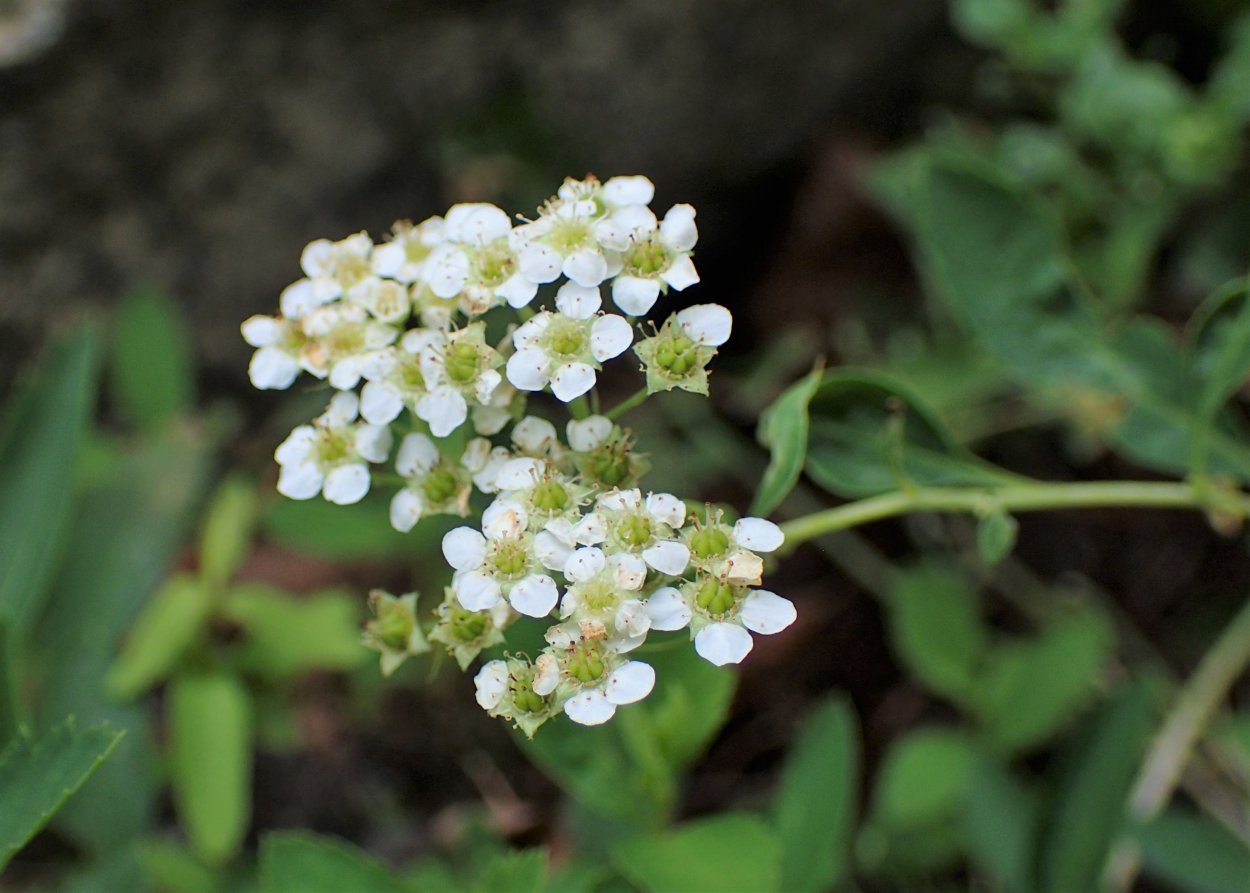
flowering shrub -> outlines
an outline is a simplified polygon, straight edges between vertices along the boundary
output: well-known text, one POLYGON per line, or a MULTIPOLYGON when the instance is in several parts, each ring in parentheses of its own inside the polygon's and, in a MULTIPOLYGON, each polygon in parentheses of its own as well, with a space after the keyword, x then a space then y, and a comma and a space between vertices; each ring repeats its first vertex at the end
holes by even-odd
POLYGON ((776 634, 796 619, 792 602, 761 587, 763 558, 784 542, 780 528, 761 517, 728 521, 719 509, 689 506, 676 495, 642 490, 647 466, 631 432, 615 419, 652 393, 679 389, 708 394, 708 365, 732 332, 732 314, 717 304, 699 304, 672 314, 648 336, 638 322, 667 293, 699 282, 691 256, 698 235, 692 206, 676 204, 660 220, 650 208, 654 186, 642 175, 566 181, 534 219, 517 224, 494 204, 460 204, 419 224, 397 223, 388 241, 376 244, 365 233, 308 244, 300 260, 304 276, 282 292, 277 317, 254 316, 242 324, 243 337, 257 349, 249 366, 250 381, 260 389, 287 389, 305 372, 335 391, 324 414, 296 428, 276 450, 279 492, 291 498, 358 503, 377 481, 394 488, 389 521, 402 533, 436 513, 479 518, 446 534, 441 551, 454 574, 427 634, 417 614, 417 594, 374 593, 364 641, 381 653, 384 673, 438 641, 467 669, 484 649, 505 644, 509 628, 524 617, 551 621, 541 654, 506 654, 484 664, 475 676, 477 702, 492 715, 508 719, 528 735, 559 712, 584 725, 598 725, 651 692, 656 676, 650 664, 629 656, 654 632, 688 631, 698 655, 716 665, 737 664, 753 649, 751 633, 776 634), (610 411, 598 412, 597 375, 604 362, 627 357, 630 347, 646 378, 639 392, 610 411), (548 390, 572 415, 563 429, 526 409, 529 396, 548 390), (603 312, 605 290, 619 313, 603 312), (474 493, 491 500, 477 515, 474 493), (374 474, 390 460, 394 475, 374 474))

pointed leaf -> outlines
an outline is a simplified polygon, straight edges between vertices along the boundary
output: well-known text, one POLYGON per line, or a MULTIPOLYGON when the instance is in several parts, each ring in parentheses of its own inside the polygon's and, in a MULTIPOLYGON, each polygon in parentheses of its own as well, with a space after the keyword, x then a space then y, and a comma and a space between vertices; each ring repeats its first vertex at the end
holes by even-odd
POLYGON ((138 292, 130 295, 122 302, 114 323, 110 381, 114 403, 129 421, 146 430, 163 424, 190 408, 194 400, 193 351, 188 333, 175 305, 167 298, 153 292, 138 292))
POLYGON ((238 650, 239 665, 246 670, 273 679, 289 678, 312 669, 346 670, 359 665, 370 657, 360 641, 361 599, 347 592, 331 590, 299 596, 259 584, 240 584, 228 594, 224 607, 225 615, 243 627, 244 639, 238 650))
POLYGON ((773 826, 781 846, 781 891, 820 891, 834 888, 850 867, 850 850, 855 823, 859 756, 858 725, 853 708, 846 701, 835 701, 820 708, 809 718, 785 764, 773 806, 773 826))
POLYGON ((873 821, 884 828, 905 831, 952 819, 962 814, 977 756, 967 736, 953 729, 926 728, 911 732, 894 743, 887 754, 879 772, 874 792, 873 821))
POLYGON ((1040 802, 1034 792, 996 761, 984 758, 977 762, 973 772, 965 825, 970 857, 978 868, 995 879, 1010 893, 1029 893, 1033 888, 1034 861, 1040 824, 1040 802))
POLYGON ((189 647, 196 641, 208 620, 212 604, 204 585, 198 578, 184 574, 172 578, 156 591, 137 616, 117 660, 110 669, 105 684, 109 695, 120 700, 129 700, 165 678, 189 647))
POLYGON ((761 417, 758 435, 760 442, 770 449, 770 460, 756 493, 751 509, 751 515, 762 517, 772 512, 795 486, 803 469, 808 443, 809 422, 808 405, 822 378, 822 369, 818 367, 780 395, 761 417))
POLYGON ((684 823, 660 835, 629 839, 617 846, 614 852, 614 861, 621 873, 648 893, 772 893, 779 890, 779 845, 775 836, 760 818, 746 813, 724 813, 711 818, 684 823))
POLYGON ((257 500, 254 486, 244 478, 234 476, 219 486, 209 507, 202 535, 200 553, 200 574, 210 586, 223 587, 238 569, 246 557, 255 523, 257 500))
POLYGON ((42 828, 65 801, 75 793, 112 751, 124 734, 100 725, 78 732, 70 718, 36 738, 21 736, 15 740, 0 758, 0 869, 42 828))
POLYGON ((548 856, 545 850, 536 848, 517 852, 510 852, 494 857, 485 867, 474 888, 475 893, 542 893, 547 875, 548 856))
POLYGON ((362 850, 337 838, 303 832, 275 832, 264 836, 260 848, 260 893, 401 893, 407 888, 391 872, 362 850))
POLYGON ((1179 889, 1196 893, 1221 893, 1250 887, 1250 850, 1245 843, 1208 818, 1178 808, 1169 810, 1147 825, 1137 830, 1134 835, 1141 849, 1147 875, 1163 880, 1179 889))
POLYGON ((895 652, 920 680, 935 691, 960 703, 968 702, 985 652, 986 638, 976 594, 961 574, 934 564, 909 568, 896 576, 890 595, 890 630, 895 652))

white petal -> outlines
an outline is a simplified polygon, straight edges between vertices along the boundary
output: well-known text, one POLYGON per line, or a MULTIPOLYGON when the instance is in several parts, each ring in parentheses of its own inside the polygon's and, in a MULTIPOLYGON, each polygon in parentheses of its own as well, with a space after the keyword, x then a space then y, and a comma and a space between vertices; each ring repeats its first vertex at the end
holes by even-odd
POLYGON ((649 566, 662 573, 675 576, 684 572, 689 563, 690 553, 688 547, 679 542, 669 540, 659 542, 644 550, 641 555, 649 566))
POLYGON ((392 241, 378 245, 374 249, 370 258, 371 269, 378 275, 388 277, 394 277, 400 270, 406 262, 406 252, 402 243, 398 241, 392 241))
POLYGON ((300 264, 304 272, 310 277, 329 274, 333 269, 334 258, 337 253, 334 243, 327 239, 317 239, 307 244, 301 253, 300 264))
POLYGON ((640 510, 643 504, 641 492, 637 487, 625 490, 614 490, 600 496, 598 502, 599 506, 612 511, 640 510))
POLYGON ((639 556, 626 553, 619 553, 611 556, 610 563, 613 569, 613 577, 618 586, 622 589, 630 591, 636 591, 641 589, 645 582, 647 574, 647 565, 639 556))
POLYGON ((629 640, 636 640, 644 637, 650 628, 650 618, 642 602, 635 599, 628 599, 621 604, 614 618, 614 624, 617 634, 622 634, 629 640))
POLYGON ((588 364, 579 362, 573 362, 564 364, 557 369, 551 380, 551 389, 553 394, 562 401, 567 403, 586 393, 594 387, 596 380, 596 370, 588 364))
POLYGON ((516 329, 512 334, 513 346, 519 350, 538 346, 544 334, 549 327, 554 315, 548 311, 541 311, 516 329))
POLYGON ((300 368, 296 358, 278 347, 267 346, 261 348, 254 353, 249 365, 249 377, 253 385, 259 389, 286 389, 292 385, 299 373, 300 368))
POLYGON ((685 503, 672 494, 664 493, 651 493, 646 500, 646 508, 649 515, 656 520, 666 524, 674 529, 680 528, 684 523, 686 512, 685 503))
POLYGON ((628 661, 610 675, 604 690, 605 694, 609 701, 617 705, 634 703, 646 697, 653 690, 655 679, 654 669, 648 664, 638 661, 628 661))
POLYGON ((399 390, 389 382, 369 381, 361 390, 360 414, 370 424, 384 425, 388 424, 398 417, 404 406, 403 397, 399 390))
POLYGON ((449 565, 457 571, 471 570, 480 567, 485 560, 486 540, 482 533, 470 527, 462 526, 447 532, 442 541, 442 552, 449 565))
POLYGON ((781 546, 784 541, 784 535, 779 527, 775 523, 761 518, 746 517, 738 520, 735 524, 733 530, 733 541, 738 545, 757 552, 772 552, 781 546))
POLYGON ((584 582, 590 580, 606 568, 607 561, 601 549, 594 547, 585 547, 578 549, 572 553, 563 569, 564 576, 574 582, 584 582))
POLYGON ((612 298, 617 307, 630 316, 639 316, 645 314, 655 305, 660 293, 660 284, 656 280, 630 276, 619 276, 612 282, 612 298))
POLYGON ((480 372, 474 387, 474 395, 480 404, 490 404, 495 389, 504 381, 502 375, 494 369, 488 369, 480 372))
POLYGON ((654 196, 654 184, 645 176, 641 175, 613 176, 602 185, 602 196, 605 202, 612 205, 648 205, 654 196))
POLYGON ((316 465, 311 463, 301 463, 281 466, 277 487, 278 492, 290 498, 300 500, 309 499, 318 494, 321 490, 324 480, 322 473, 316 465))
POLYGON ((249 345, 259 348, 268 346, 282 340, 286 326, 282 321, 271 317, 260 315, 254 315, 243 322, 240 328, 243 338, 249 345))
POLYGON ((343 358, 333 363, 330 367, 328 381, 333 388, 340 390, 353 390, 359 382, 361 377, 360 360, 355 356, 343 358))
POLYGON ((717 622, 704 627, 695 636, 694 640, 696 652, 707 661, 718 666, 740 663, 752 649, 753 643, 750 635, 743 627, 733 623, 717 622))
POLYGON ((610 702, 605 694, 597 689, 580 693, 568 699, 563 706, 564 711, 572 721, 588 726, 599 725, 609 720, 614 714, 617 706, 610 702))
POLYGON ((559 276, 562 258, 554 249, 540 243, 532 242, 522 247, 519 253, 519 271, 524 278, 536 284, 545 284, 553 281, 559 276))
POLYGON ((651 622, 651 628, 662 631, 672 631, 684 628, 688 625, 692 617, 692 611, 677 589, 670 587, 662 587, 654 592, 644 605, 651 622))
POLYGON ((532 455, 541 455, 549 453, 554 445, 558 442, 555 426, 549 421, 536 416, 528 416, 518 421, 511 434, 511 440, 518 448, 532 455))
POLYGON ((760 584, 763 572, 763 560, 756 554, 748 550, 735 550, 718 563, 714 571, 714 575, 725 577, 726 581, 735 585, 745 585, 754 586, 760 584))
POLYGON ((519 536, 527 530, 528 516, 524 507, 514 500, 498 498, 482 513, 482 530, 487 539, 491 540, 519 536))
POLYGON ((496 289, 496 294, 504 299, 510 307, 517 308, 526 306, 532 302, 537 293, 537 284, 521 274, 517 272, 496 289))
POLYGON ((324 302, 318 294, 312 282, 308 279, 301 279, 287 286, 282 292, 279 299, 279 303, 282 315, 288 319, 300 319, 324 302))
POLYGON ((497 581, 479 571, 469 571, 456 574, 453 580, 453 586, 457 599, 464 608, 471 611, 487 610, 497 605, 503 596, 497 581))
POLYGON ((460 392, 449 386, 441 386, 420 399, 416 406, 416 414, 429 424, 431 432, 435 437, 446 437, 458 428, 468 417, 468 404, 460 392))
POLYGON ((765 590, 757 590, 752 592, 744 599, 739 616, 742 624, 752 631, 762 634, 774 634, 790 626, 796 619, 796 608, 790 600, 765 590))
POLYGON ((300 425, 294 429, 275 450, 274 457, 278 464, 283 466, 301 463, 308 458, 319 438, 316 429, 309 425, 300 425))
POLYGON ((483 708, 489 710, 498 705, 508 690, 509 684, 509 673, 506 662, 502 660, 493 660, 483 665, 474 678, 474 682, 476 690, 476 700, 483 708))
POLYGON ((443 246, 427 259, 427 282, 436 296, 446 299, 457 296, 463 289, 468 276, 470 263, 463 251, 449 246, 443 246))
POLYGON ((323 488, 323 494, 328 501, 341 505, 349 505, 360 501, 368 491, 370 484, 370 475, 366 465, 354 463, 337 467, 327 474, 323 488))
POLYGON ((562 541, 556 535, 544 529, 535 535, 533 552, 543 566, 549 570, 563 572, 565 566, 572 551, 571 547, 562 541))
POLYGON ((633 328, 623 317, 612 314, 599 316, 592 325, 590 338, 591 352, 597 361, 602 362, 620 355, 629 347, 633 340, 633 328))
POLYGON ((564 315, 573 319, 584 320, 592 318, 598 311, 603 303, 598 287, 585 287, 572 282, 567 282, 558 289, 556 297, 556 307, 564 315))
POLYGON ((511 222, 506 212, 494 205, 487 203, 467 203, 453 206, 446 215, 447 229, 450 238, 476 245, 484 245, 508 234, 511 229, 511 222))
POLYGON ((506 367, 507 378, 512 385, 521 391, 541 391, 549 380, 550 358, 542 350, 527 347, 519 350, 508 359, 506 367))
POLYGON ((423 501, 421 495, 405 487, 397 492, 390 502, 389 511, 389 517, 392 527, 399 532, 409 532, 421 518, 423 513, 423 501))
POLYGON ((720 346, 729 339, 732 328, 732 316, 726 308, 715 304, 694 305, 676 314, 677 323, 688 336, 697 343, 710 346, 720 346))
POLYGON ((358 454, 369 462, 378 463, 385 461, 389 453, 392 444, 393 436, 391 429, 385 425, 362 424, 357 428, 354 439, 354 445, 358 454))
POLYGON ((513 586, 508 597, 509 602, 516 611, 526 616, 538 618, 548 616, 556 605, 559 595, 557 587, 553 579, 546 575, 531 575, 513 586))
POLYGON ((596 248, 589 248, 575 252, 564 259, 561 270, 570 280, 579 285, 593 288, 603 282, 607 275, 607 262, 600 250, 596 248))
POLYGON ((359 399, 353 392, 339 392, 332 397, 327 408, 321 417, 330 427, 340 427, 351 423, 356 419, 359 407, 359 399))
POLYGON ((594 449, 603 443, 610 436, 613 426, 612 421, 605 416, 595 415, 579 420, 572 420, 567 424, 566 432, 569 445, 575 452, 586 452, 594 449))
POLYGON ((660 278, 672 288, 679 291, 699 282, 700 278, 690 257, 684 255, 678 257, 664 270, 660 274, 660 278))
POLYGON ((398 451, 395 464, 397 473, 405 477, 412 477, 428 473, 439 461, 441 455, 439 449, 429 437, 419 433, 410 433, 404 437, 398 451))
POLYGON ((602 515, 596 512, 591 512, 584 516, 575 526, 576 542, 585 545, 591 545, 601 543, 607 538, 607 526, 606 521, 602 515))
POLYGON ((495 484, 501 491, 515 491, 528 489, 536 485, 541 478, 545 463, 531 457, 520 457, 508 461, 501 466, 495 478, 495 484))
POLYGON ((660 225, 660 234, 662 242, 670 249, 680 252, 686 252, 692 249, 697 241, 698 235, 695 221, 696 211, 690 204, 677 204, 669 209, 660 225))
POLYGON ((558 685, 560 680, 559 664, 553 655, 544 653, 539 655, 535 662, 535 671, 532 682, 532 687, 535 693, 544 697, 552 693, 558 685))

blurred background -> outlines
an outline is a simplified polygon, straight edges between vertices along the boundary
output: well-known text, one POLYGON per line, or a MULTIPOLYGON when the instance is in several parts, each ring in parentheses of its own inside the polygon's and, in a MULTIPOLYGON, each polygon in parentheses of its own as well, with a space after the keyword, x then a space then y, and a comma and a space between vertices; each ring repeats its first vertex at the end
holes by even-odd
MULTIPOLYGON (((929 0, 543 2, 0 0, 0 396, 7 398, 8 528, 55 534, 15 628, 28 722, 40 728, 69 715, 130 730, 106 765, 9 867, 4 889, 247 889, 258 841, 277 828, 338 835, 393 868, 437 856, 452 866, 515 846, 550 846, 553 862, 598 847, 568 830, 605 804, 551 765, 568 754, 532 754, 473 705, 471 680, 442 662, 381 679, 369 654, 353 647, 369 590, 441 592, 438 522, 407 539, 391 532, 379 502, 344 509, 283 501, 273 493, 272 448, 320 407, 321 394, 254 392, 238 324, 253 313, 273 313, 307 243, 437 214, 456 201, 488 201, 532 212, 568 176, 646 173, 657 185, 656 208, 687 201, 698 208, 700 285, 668 299, 666 310, 714 300, 735 311, 735 337, 721 353, 710 402, 673 397, 635 425, 655 467, 647 485, 746 509, 769 458, 754 436, 760 412, 817 361, 888 369, 932 404, 960 443, 1017 472, 1047 479, 1135 478, 1169 472, 1114 441, 1120 406, 1096 388, 1023 394, 933 300, 904 182, 908 150, 964 153, 1053 204, 1082 254, 1082 271, 1125 312, 1146 314, 1177 337, 1207 294, 1246 269, 1250 232, 1245 121, 1250 112, 1250 34, 1236 0, 1042 4, 929 0), (117 682, 116 655, 152 592, 169 588, 171 579, 260 587, 265 596, 218 603, 191 633, 117 682), (184 695, 209 717, 248 715, 242 744, 171 744, 176 667, 201 668, 228 652, 244 687, 184 695), (185 761, 227 749, 241 753, 243 794, 197 818, 185 761), (47 406, 69 406, 42 441, 14 446, 47 406), (318 644, 287 659, 266 658, 285 629, 318 644), (212 517, 241 540, 212 571, 212 517), (1062 9, 1063 28, 1031 28, 1022 8, 1043 19, 1062 9), (50 444, 72 427, 61 466, 50 444), (1162 139, 1193 125, 1180 149, 1162 139)), ((926 516, 884 523, 791 555, 768 579, 800 607, 795 628, 758 644, 719 713, 675 768, 660 814, 685 820, 768 803, 795 754, 797 731, 833 697, 854 715, 859 766, 848 795, 864 815, 839 890, 1094 890, 1118 834, 1070 793, 1100 773, 1080 745, 1128 715, 1138 680, 1147 730, 1250 591, 1250 554, 1233 528, 1217 534, 1200 513, 1103 511, 1024 517, 1007 563, 977 563, 975 524, 926 516), (909 654, 898 574, 919 589, 954 590, 985 639, 1059 642, 1039 666, 1078 675, 1035 730, 997 740, 994 761, 939 736, 990 722, 909 654), (932 829, 968 819, 985 842, 996 821, 1043 829, 1027 871, 932 829), (1097 825, 1104 849, 1063 862, 1051 832, 1067 816, 1097 825), (975 778, 1002 797, 977 813, 962 786, 922 796, 934 779, 975 778), (874 779, 891 765, 905 805, 914 786, 925 808, 883 807, 874 779), (900 740, 932 728, 901 771, 890 758, 900 740), (916 564, 932 554, 956 555, 955 571, 916 564)), ((1158 842, 1145 880, 1130 872, 1122 889, 1235 891, 1246 860, 1247 691, 1219 749, 1183 805, 1214 801, 1221 874, 1195 881, 1158 842)), ((776 513, 790 518, 832 502, 808 481, 776 513)), ((1105 802, 1123 800, 1141 752, 1101 755, 1130 774, 1105 802)), ((622 398, 637 386, 622 378, 604 386, 622 398)))

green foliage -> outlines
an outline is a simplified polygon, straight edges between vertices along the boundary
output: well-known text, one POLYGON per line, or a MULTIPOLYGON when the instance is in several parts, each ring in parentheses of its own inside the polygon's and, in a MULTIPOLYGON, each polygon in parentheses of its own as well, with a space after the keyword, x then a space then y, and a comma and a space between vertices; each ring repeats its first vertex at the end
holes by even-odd
POLYGON ((175 803, 195 853, 210 863, 222 863, 236 854, 246 828, 250 806, 252 726, 251 706, 246 689, 238 677, 220 671, 197 674, 183 672, 172 681, 169 694, 169 760, 175 803))
POLYGON ((485 866, 474 887, 474 893, 543 893, 547 871, 547 853, 540 848, 513 852, 496 857, 485 866))
POLYGON ((920 729, 898 740, 887 754, 877 779, 872 816, 874 822, 888 829, 903 831, 932 826, 960 815, 965 802, 976 757, 975 749, 967 736, 954 729, 920 729))
POLYGON ((1112 643, 1111 633, 1103 619, 1091 611, 1082 611, 1060 620, 1042 631, 1036 638, 1002 643, 992 650, 987 659, 975 709, 988 741, 993 747, 1009 752, 1024 750, 1043 742, 1069 721, 1092 694, 1112 643))
POLYGON ((78 790, 114 749, 124 734, 100 725, 78 732, 70 718, 35 739, 23 734, 13 741, 0 758, 0 869, 45 825, 62 804, 78 790))
POLYGON ((246 558, 251 542, 255 520, 257 499, 254 485, 243 477, 230 478, 219 486, 205 518, 200 549, 200 575, 208 586, 221 588, 230 580, 246 558))
POLYGON ((398 893, 407 889, 392 873, 358 848, 335 838, 300 832, 277 832, 265 836, 260 844, 260 893, 398 893))
POLYGON ((1041 804, 1036 793, 1008 769, 983 754, 978 760, 973 771, 965 817, 965 831, 970 858, 977 867, 999 882, 1008 893, 1026 893, 1033 888, 1034 865, 1041 818, 1041 804))
POLYGON ((648 893, 772 893, 780 890, 779 842, 774 834, 760 818, 744 813, 723 813, 714 817, 685 823, 661 835, 639 837, 623 842, 614 851, 614 862, 621 873, 648 893))
POLYGON ((1147 825, 1136 830, 1134 836, 1141 850, 1146 872, 1180 889, 1197 893, 1222 893, 1245 888, 1250 877, 1250 850, 1245 843, 1211 820, 1180 808, 1167 811, 1147 825))
POLYGON ((1018 533, 1018 522, 1009 514, 999 509, 990 512, 981 519, 977 527, 976 542, 978 553, 984 563, 989 566, 997 564, 1009 555, 1014 547, 1018 533))
POLYGON ((765 516, 774 510, 797 483, 803 468, 808 442, 809 419, 808 405, 822 378, 822 369, 818 367, 779 396, 760 419, 758 435, 761 444, 770 449, 770 461, 757 490, 751 509, 751 515, 765 516))
POLYGON ((335 505, 320 499, 299 501, 283 498, 273 500, 262 515, 262 530, 266 536, 293 550, 331 560, 382 558, 419 555, 431 551, 450 526, 440 527, 439 522, 419 524, 410 534, 400 534, 390 525, 386 496, 372 492, 358 503, 346 506, 335 505))
POLYGON ((6 409, 0 444, 0 618, 13 643, 23 642, 39 610, 57 566, 71 518, 75 461, 83 442, 95 392, 98 340, 93 329, 79 328, 48 348, 40 368, 6 409))
POLYGON ((202 633, 212 608, 208 591, 201 581, 189 575, 177 575, 166 581, 143 606, 128 632, 123 649, 108 673, 105 683, 109 695, 120 700, 131 699, 166 677, 202 633))
POLYGON ((111 395, 118 410, 127 420, 145 430, 151 430, 165 424, 190 409, 194 401, 193 351, 185 324, 172 302, 168 298, 153 292, 136 292, 128 296, 121 304, 114 321, 110 370, 111 395))
POLYGON ((784 767, 772 808, 772 824, 780 847, 781 869, 779 889, 796 893, 830 889, 848 873, 856 812, 859 761, 858 725, 852 707, 844 701, 834 701, 824 705, 809 717, 784 767))
POLYGON ((270 679, 288 679, 315 668, 347 670, 359 665, 369 656, 362 646, 358 630, 361 611, 360 598, 344 591, 326 591, 297 596, 260 584, 239 584, 229 592, 222 607, 223 616, 239 624, 245 632, 236 652, 239 669, 270 679))
POLYGON ((967 703, 971 700, 987 645, 985 632, 980 620, 978 599, 966 580, 960 575, 938 565, 926 564, 903 571, 896 576, 890 595, 890 632, 894 651, 914 674, 930 688, 959 703, 967 703))

